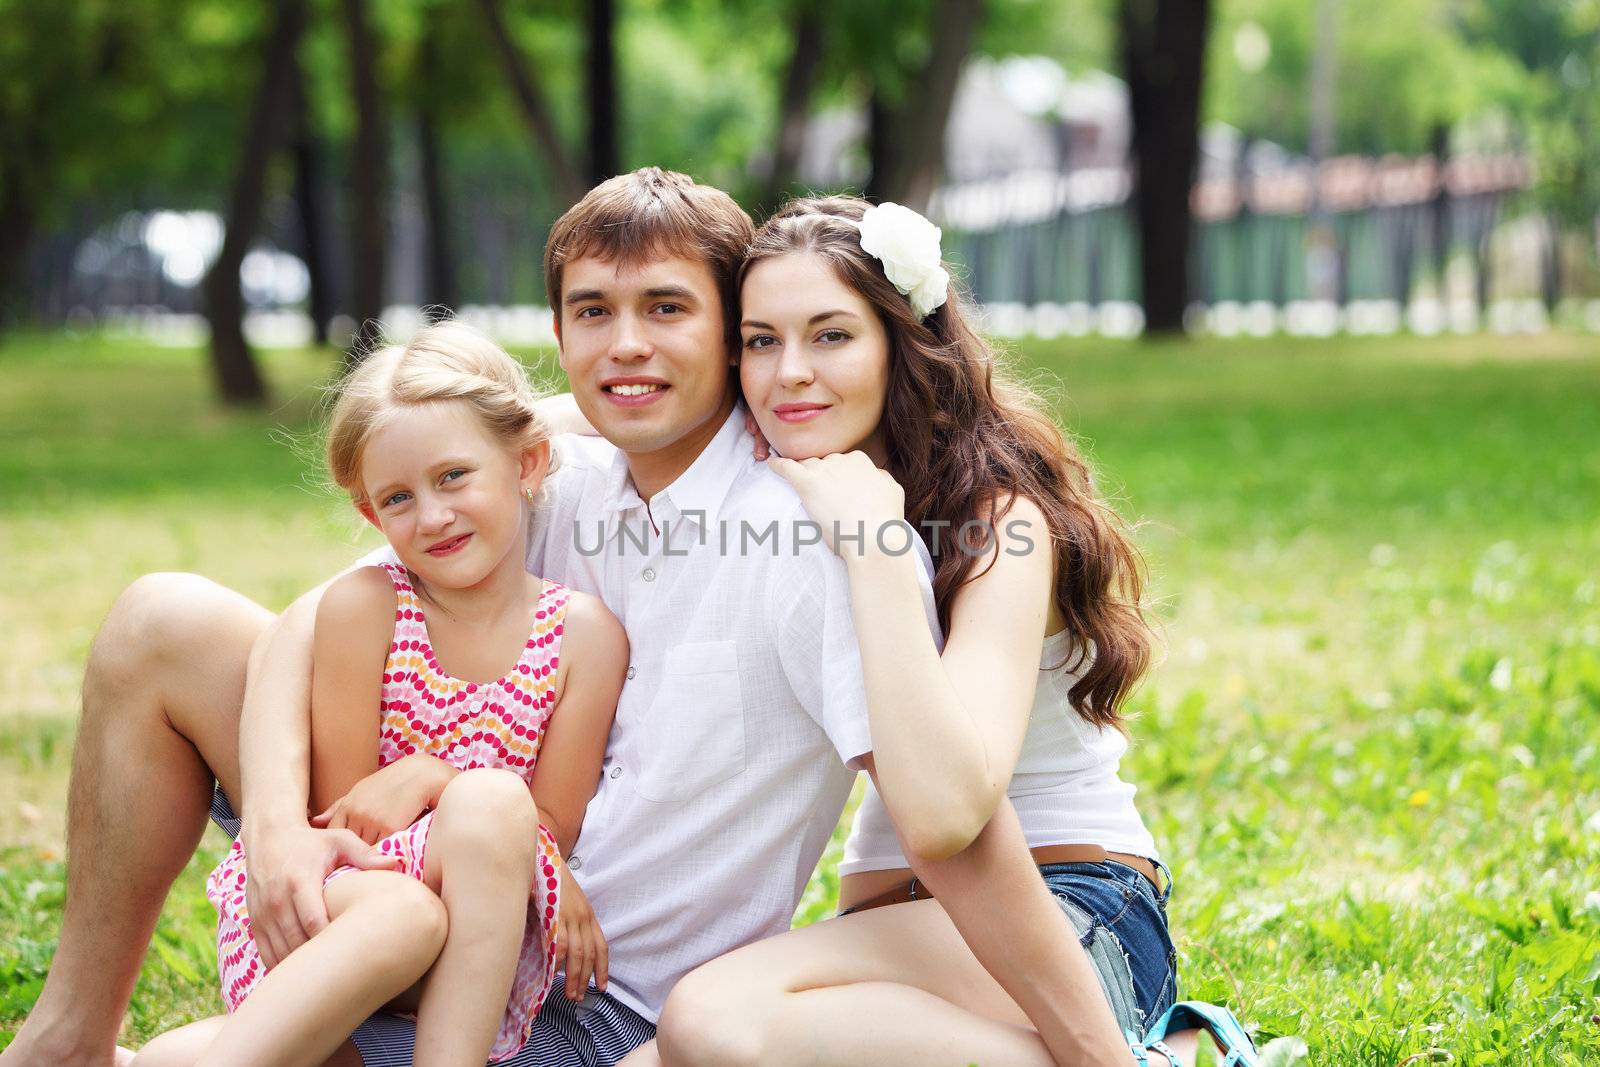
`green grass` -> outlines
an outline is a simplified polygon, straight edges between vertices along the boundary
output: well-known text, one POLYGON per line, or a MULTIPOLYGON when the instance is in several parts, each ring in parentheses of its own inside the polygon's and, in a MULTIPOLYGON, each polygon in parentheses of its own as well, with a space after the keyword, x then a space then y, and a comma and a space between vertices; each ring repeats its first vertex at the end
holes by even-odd
MULTIPOLYGON (((1166 657, 1136 698, 1135 746, 1124 769, 1177 877, 1172 914, 1186 994, 1226 1002, 1265 1035, 1300 1034, 1317 1064, 1600 1062, 1600 581, 1600 348, 1590 337, 1211 342, 1161 347, 1095 342, 1026 345, 1013 354, 1020 368, 1052 389, 1061 416, 1091 451, 1105 485, 1140 526, 1166 657)), ((280 406, 263 416, 215 410, 197 353, 43 336, 0 349, 0 607, 10 652, 0 660, 0 1046, 21 1022, 48 964, 60 913, 63 806, 78 676, 93 628, 121 587, 147 569, 197 569, 276 607, 369 545, 340 501, 316 489, 315 469, 280 438, 306 433, 327 355, 283 352, 268 359, 280 406)), ((169 901, 125 1030, 128 1043, 218 1006, 203 877, 219 841, 214 834, 169 901)), ((798 921, 825 915, 837 885, 827 869, 812 884, 798 921)))

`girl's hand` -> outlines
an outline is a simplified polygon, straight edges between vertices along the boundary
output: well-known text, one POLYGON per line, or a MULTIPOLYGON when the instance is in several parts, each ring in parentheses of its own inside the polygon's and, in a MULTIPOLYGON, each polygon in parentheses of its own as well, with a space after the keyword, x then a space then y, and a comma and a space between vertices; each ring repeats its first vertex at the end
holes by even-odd
POLYGON ((605 938, 588 900, 568 869, 564 860, 558 860, 561 881, 559 912, 556 927, 556 958, 558 967, 565 970, 567 998, 572 1001, 581 1000, 586 992, 592 975, 599 991, 604 992, 608 978, 608 953, 605 938))
POLYGON ((819 524, 828 547, 848 561, 886 550, 890 554, 904 554, 917 534, 904 523, 904 490, 889 473, 877 467, 864 452, 856 451, 797 461, 774 456, 767 464, 793 485, 812 520, 819 524))
POLYGON ((348 828, 369 845, 413 823, 436 803, 444 787, 457 772, 456 768, 430 755, 415 754, 394 762, 361 780, 325 811, 312 817, 311 824, 316 827, 332 829, 348 828))

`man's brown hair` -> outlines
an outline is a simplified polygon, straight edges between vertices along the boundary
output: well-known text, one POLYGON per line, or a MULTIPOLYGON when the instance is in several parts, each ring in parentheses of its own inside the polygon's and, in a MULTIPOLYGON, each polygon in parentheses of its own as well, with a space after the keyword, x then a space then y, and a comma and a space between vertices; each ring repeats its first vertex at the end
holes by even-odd
POLYGON ((738 272, 755 232, 751 218, 726 192, 698 183, 686 175, 652 166, 612 178, 596 186, 556 221, 548 237, 544 260, 544 272, 550 308, 560 322, 562 271, 567 263, 590 256, 623 266, 634 265, 651 258, 678 256, 705 262, 717 284, 730 356, 739 351, 738 272))

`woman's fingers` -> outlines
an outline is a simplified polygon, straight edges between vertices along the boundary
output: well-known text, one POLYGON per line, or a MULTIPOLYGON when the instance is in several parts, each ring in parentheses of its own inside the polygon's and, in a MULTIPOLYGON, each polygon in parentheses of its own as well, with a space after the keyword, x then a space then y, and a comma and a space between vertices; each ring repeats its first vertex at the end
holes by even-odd
POLYGON ((805 476, 805 469, 800 463, 793 460, 781 457, 772 457, 766 461, 769 467, 778 473, 798 489, 805 476))
POLYGON ((608 951, 607 944, 602 931, 596 926, 594 930, 596 946, 594 971, 596 983, 600 993, 605 991, 608 979, 608 951))

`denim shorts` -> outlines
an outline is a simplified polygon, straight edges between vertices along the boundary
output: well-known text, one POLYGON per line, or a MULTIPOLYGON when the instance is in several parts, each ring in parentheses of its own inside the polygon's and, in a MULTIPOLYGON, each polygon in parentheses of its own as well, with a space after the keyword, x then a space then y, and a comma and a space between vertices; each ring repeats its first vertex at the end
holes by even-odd
POLYGON ((1121 1029, 1143 1035, 1149 1023, 1160 1016, 1176 999, 1175 953, 1168 931, 1166 904, 1171 891, 1171 874, 1161 867, 1167 887, 1158 894, 1148 877, 1115 860, 1040 865, 1039 872, 1065 914, 1070 918, 1095 969, 1121 1029))

